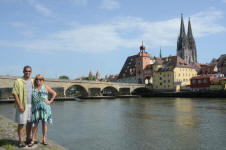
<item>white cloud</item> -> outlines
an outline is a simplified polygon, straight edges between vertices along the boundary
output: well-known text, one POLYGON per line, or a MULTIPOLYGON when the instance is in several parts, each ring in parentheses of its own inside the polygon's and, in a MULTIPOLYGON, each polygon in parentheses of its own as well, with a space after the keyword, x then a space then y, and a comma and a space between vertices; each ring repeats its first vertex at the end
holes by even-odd
POLYGON ((120 5, 119 4, 116 0, 102 0, 100 6, 101 9, 111 10, 114 9, 119 8, 120 5))
POLYGON ((18 28, 19 30, 18 34, 19 33, 25 37, 30 38, 34 37, 35 36, 35 32, 34 32, 36 29, 36 27, 28 25, 26 22, 14 22, 10 23, 11 26, 15 28, 18 28))
POLYGON ((68 0, 70 1, 77 5, 85 5, 83 6, 87 5, 88 1, 89 0, 68 0))
POLYGON ((35 36, 35 35, 32 31, 28 30, 24 31, 22 31, 21 34, 26 37, 31 38, 35 36))
POLYGON ((21 22, 14 22, 10 24, 14 27, 21 28, 19 27, 23 27, 27 26, 23 23, 21 22))
POLYGON ((28 1, 32 7, 34 7, 36 11, 37 11, 42 14, 47 16, 51 15, 51 10, 37 2, 38 1, 32 0, 28 0, 28 1))
MULTIPOLYGON (((158 48, 161 46, 175 46, 177 42, 177 38, 179 34, 180 22, 180 18, 173 18, 169 20, 154 22, 146 21, 139 18, 127 17, 121 18, 114 18, 111 22, 92 25, 82 25, 72 29, 68 30, 60 31, 45 37, 43 37, 38 40, 16 41, 18 42, 6 41, 0 41, 0 45, 5 46, 11 46, 31 51, 45 52, 64 51, 75 51, 93 53, 99 53, 111 51, 116 50, 120 48, 132 48, 130 49, 138 48, 142 40, 144 40, 145 44, 148 49, 153 48, 158 48)), ((224 16, 220 11, 213 10, 209 10, 211 11, 197 13, 191 16, 191 21, 193 32, 194 37, 198 38, 221 32, 226 32, 226 27, 221 25, 216 22, 224 16)), ((185 18, 184 21, 186 24, 189 18, 185 18)))
POLYGON ((223 26, 219 24, 217 24, 217 21, 222 18, 223 18, 223 13, 219 11, 215 10, 210 10, 212 11, 205 12, 201 12, 192 16, 191 17, 193 31, 195 36, 197 37, 201 37, 216 33, 223 32, 225 32, 226 30, 226 26, 223 26))

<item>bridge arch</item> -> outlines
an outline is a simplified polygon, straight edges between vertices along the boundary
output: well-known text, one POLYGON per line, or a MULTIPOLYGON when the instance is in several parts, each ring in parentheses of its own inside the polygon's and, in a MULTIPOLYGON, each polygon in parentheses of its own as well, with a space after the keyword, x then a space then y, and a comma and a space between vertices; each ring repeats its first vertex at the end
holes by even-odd
POLYGON ((65 91, 65 95, 68 97, 81 96, 85 97, 88 96, 88 92, 86 88, 81 85, 76 84, 69 86, 65 91))
POLYGON ((103 96, 115 96, 119 95, 119 91, 117 90, 118 89, 112 86, 108 86, 106 87, 105 87, 101 90, 103 91, 101 91, 103 96))
POLYGON ((130 93, 133 95, 140 95, 145 96, 151 94, 152 91, 149 89, 145 87, 138 87, 140 88, 136 88, 130 93))

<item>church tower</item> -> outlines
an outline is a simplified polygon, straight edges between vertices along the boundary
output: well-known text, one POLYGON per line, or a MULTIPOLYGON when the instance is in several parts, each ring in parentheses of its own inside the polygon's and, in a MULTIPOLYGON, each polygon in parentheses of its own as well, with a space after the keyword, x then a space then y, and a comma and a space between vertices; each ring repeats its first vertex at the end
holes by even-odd
POLYGON ((188 57, 190 56, 189 45, 187 36, 185 32, 184 22, 183 17, 183 15, 181 15, 181 21, 180 32, 177 43, 177 56, 179 56, 183 59, 184 59, 186 63, 189 63, 190 58, 188 57))
POLYGON ((190 19, 189 17, 188 27, 188 31, 187 35, 189 44, 189 50, 191 51, 192 57, 192 61, 191 62, 197 63, 197 56, 196 45, 192 32, 191 24, 190 19))
POLYGON ((149 66, 150 64, 150 56, 145 50, 145 45, 144 47, 143 42, 142 40, 142 45, 140 47, 140 51, 137 56, 136 61, 136 77, 137 83, 144 83, 144 70, 148 64, 149 66))
POLYGON ((186 63, 190 64, 191 63, 197 63, 197 54, 195 41, 192 32, 190 19, 189 17, 188 27, 188 31, 186 36, 184 24, 183 15, 181 15, 181 21, 180 32, 177 43, 177 56, 179 56, 183 59, 184 59, 186 63))

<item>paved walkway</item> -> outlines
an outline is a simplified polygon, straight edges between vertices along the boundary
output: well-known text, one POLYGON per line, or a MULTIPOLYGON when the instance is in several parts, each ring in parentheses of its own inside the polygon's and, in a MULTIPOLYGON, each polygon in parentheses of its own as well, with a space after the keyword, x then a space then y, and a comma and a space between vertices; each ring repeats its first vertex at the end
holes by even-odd
MULTIPOLYGON (((65 148, 61 146, 56 144, 50 140, 48 139, 47 138, 48 144, 47 146, 41 144, 42 139, 38 134, 37 139, 38 143, 34 145, 33 146, 33 147, 18 148, 17 144, 18 142, 17 128, 17 124, 16 124, 10 120, 0 115, 0 150, 24 150, 28 149, 35 150, 66 150, 65 148)), ((25 137, 24 138, 25 140, 25 137)))

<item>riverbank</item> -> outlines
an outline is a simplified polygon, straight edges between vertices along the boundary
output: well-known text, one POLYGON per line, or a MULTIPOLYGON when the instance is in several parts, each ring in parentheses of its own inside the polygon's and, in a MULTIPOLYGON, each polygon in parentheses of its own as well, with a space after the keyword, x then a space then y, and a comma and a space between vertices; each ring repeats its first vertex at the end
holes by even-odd
MULTIPOLYGON (((18 150, 25 149, 42 150, 65 150, 67 149, 59 145, 48 139, 47 138, 48 144, 49 145, 45 146, 42 143, 41 145, 42 140, 41 136, 37 135, 37 139, 36 137, 38 143, 34 145, 33 146, 33 147, 18 148, 18 141, 17 128, 17 124, 6 118, 0 115, 0 150, 18 150)), ((24 134, 24 138, 25 140, 25 136, 24 134)))
POLYGON ((173 92, 155 92, 151 91, 143 93, 140 93, 142 97, 173 97, 178 98, 176 97, 181 98, 226 98, 226 91, 224 90, 222 91, 197 91, 199 92, 189 91, 173 92))

